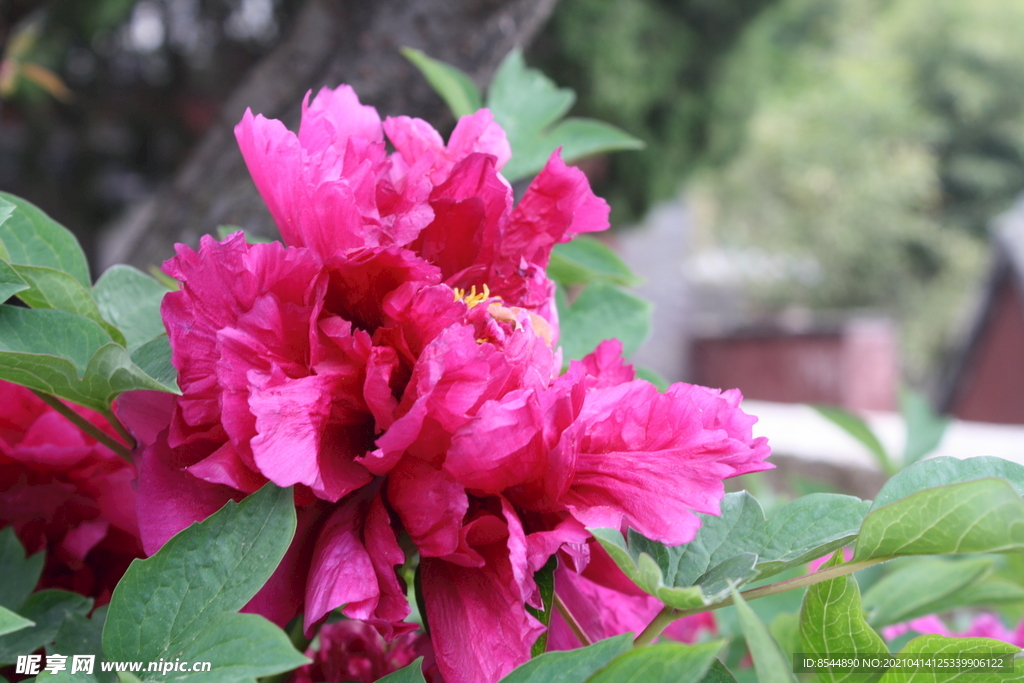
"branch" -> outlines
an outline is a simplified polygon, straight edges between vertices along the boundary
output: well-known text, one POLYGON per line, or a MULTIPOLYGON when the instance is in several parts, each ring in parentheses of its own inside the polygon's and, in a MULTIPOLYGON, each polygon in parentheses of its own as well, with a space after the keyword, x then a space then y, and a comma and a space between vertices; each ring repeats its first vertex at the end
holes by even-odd
POLYGON ((555 607, 566 622, 574 634, 584 647, 590 646, 594 643, 587 635, 575 617, 569 610, 556 592, 553 597, 553 602, 555 607))
MULTIPOLYGON (((741 592, 742 597, 747 601, 805 587, 858 571, 865 568, 891 560, 891 556, 835 566, 813 573, 761 587, 741 592)), ((634 647, 649 645, 673 622, 681 618, 718 609, 734 604, 731 596, 715 604, 680 611, 667 605, 642 632, 634 639, 634 647)))
POLYGON ((84 432, 113 451, 128 462, 132 463, 130 449, 126 446, 101 430, 54 396, 34 390, 32 390, 34 394, 84 432))

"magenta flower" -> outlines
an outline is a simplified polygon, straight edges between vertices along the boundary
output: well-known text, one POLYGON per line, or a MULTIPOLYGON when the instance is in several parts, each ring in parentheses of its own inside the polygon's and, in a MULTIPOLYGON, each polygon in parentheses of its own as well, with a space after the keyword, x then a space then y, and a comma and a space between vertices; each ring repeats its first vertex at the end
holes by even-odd
MULTIPOLYGON (((47 557, 39 588, 62 588, 96 598, 99 605, 108 602, 114 587, 132 560, 142 555, 135 505, 134 470, 126 461, 85 433, 24 387, 0 380, 0 499, 0 527, 11 525, 29 555, 45 549, 47 557)), ((76 412, 114 438, 116 434, 103 417, 89 409, 75 407, 76 412)))
POLYGON ((434 667, 429 638, 423 633, 409 633, 398 636, 389 643, 371 626, 361 621, 346 620, 326 624, 319 630, 319 650, 309 649, 305 655, 314 661, 297 669, 291 679, 291 683, 344 683, 348 682, 371 683, 410 664, 418 657, 424 657, 424 669, 428 681, 436 680, 436 673, 431 677, 434 667))
POLYGON ((909 632, 915 632, 923 635, 934 634, 950 637, 973 638, 990 638, 1013 644, 1018 647, 1024 647, 1024 619, 1012 630, 1008 629, 997 615, 985 611, 975 616, 967 629, 961 632, 954 632, 936 615, 927 615, 905 622, 883 627, 880 631, 886 640, 893 640, 909 632))
POLYGON ((739 394, 677 384, 664 394, 633 376, 617 342, 606 342, 562 376, 553 288, 544 271, 554 245, 580 232, 607 228, 607 205, 592 194, 584 176, 554 154, 514 208, 510 184, 497 172, 508 157, 507 141, 485 110, 461 119, 447 144, 423 121, 398 117, 383 122, 345 86, 321 92, 305 109, 299 135, 248 111, 236 130, 244 157, 288 245, 249 245, 237 234, 220 243, 204 237, 197 252, 183 246, 164 267, 182 286, 164 299, 163 312, 182 391, 150 420, 126 417, 146 445, 140 473, 140 523, 146 551, 152 553, 177 531, 269 481, 294 488, 300 528, 283 564, 248 607, 282 624, 301 611, 308 631, 334 610, 371 625, 389 640, 415 629, 397 568, 408 560, 398 540, 406 537, 417 552, 425 611, 439 671, 448 683, 493 682, 529 658, 532 644, 544 628, 525 607, 543 607, 534 576, 556 552, 564 566, 582 572, 590 558, 588 526, 633 527, 652 538, 673 544, 691 540, 700 524, 695 512, 718 513, 724 478, 767 468, 767 443, 750 435, 753 419, 738 410, 739 394), (386 154, 384 133, 397 151, 386 154))

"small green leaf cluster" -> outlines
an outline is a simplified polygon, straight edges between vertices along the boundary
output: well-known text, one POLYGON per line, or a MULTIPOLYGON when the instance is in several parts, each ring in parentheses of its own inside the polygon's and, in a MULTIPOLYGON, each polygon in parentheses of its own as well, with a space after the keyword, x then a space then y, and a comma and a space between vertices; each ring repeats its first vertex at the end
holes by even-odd
POLYGON ((43 552, 27 558, 11 527, 0 532, 0 562, 5 578, 0 597, 0 666, 14 663, 17 657, 45 647, 48 654, 98 654, 93 673, 41 672, 36 683, 59 683, 68 679, 81 683, 112 683, 116 680, 156 680, 186 683, 255 683, 256 678, 287 672, 307 662, 280 628, 258 615, 238 613, 271 576, 291 542, 296 523, 292 492, 270 484, 236 504, 231 502, 209 518, 180 532, 152 557, 133 562, 115 590, 109 605, 92 612, 93 600, 61 590, 43 590, 29 595, 43 569, 43 552), (148 670, 148 663, 179 662, 211 662, 209 672, 148 670), (118 668, 119 663, 142 662, 142 670, 118 668))
POLYGON ((160 301, 168 289, 152 278, 126 265, 113 266, 93 286, 84 254, 72 234, 28 201, 0 192, 0 301, 16 297, 24 306, 0 304, 0 378, 20 384, 39 392, 107 413, 115 396, 128 390, 141 389, 176 392, 175 372, 170 363, 170 349, 159 313, 160 301))
MULTIPOLYGON (((873 629, 925 615, 972 607, 1024 602, 1024 585, 994 574, 997 553, 1024 553, 1024 467, 999 458, 981 457, 964 460, 940 457, 913 464, 890 479, 873 502, 836 494, 810 494, 787 504, 766 519, 759 503, 746 492, 727 494, 722 503, 720 516, 702 515, 702 525, 692 543, 670 548, 630 531, 625 539, 617 530, 594 529, 594 535, 628 577, 667 606, 638 641, 649 642, 674 619, 733 604, 759 681, 794 681, 789 656, 798 651, 821 654, 888 653, 886 642, 873 629), (746 601, 806 588, 795 629, 778 618, 769 630, 746 601), (870 586, 863 599, 852 572, 899 558, 894 570, 870 586), (765 586, 763 580, 833 551, 836 555, 816 572, 765 586), (845 563, 841 547, 854 548, 851 560, 845 563)), ((902 653, 991 654, 1017 653, 1019 647, 999 641, 974 638, 947 638, 929 635, 908 642, 902 653)), ((899 671, 874 674, 819 672, 820 681, 903 681, 899 671)))
POLYGON ((640 149, 644 146, 640 140, 611 125, 593 119, 564 117, 575 102, 576 94, 570 89, 560 88, 540 71, 526 67, 521 51, 517 48, 512 50, 501 63, 488 89, 486 101, 470 77, 457 68, 434 59, 413 48, 403 48, 403 54, 419 69, 457 117, 468 115, 485 106, 506 132, 513 155, 501 172, 512 183, 529 177, 540 171, 555 148, 562 148, 562 159, 569 162, 603 152, 640 149))

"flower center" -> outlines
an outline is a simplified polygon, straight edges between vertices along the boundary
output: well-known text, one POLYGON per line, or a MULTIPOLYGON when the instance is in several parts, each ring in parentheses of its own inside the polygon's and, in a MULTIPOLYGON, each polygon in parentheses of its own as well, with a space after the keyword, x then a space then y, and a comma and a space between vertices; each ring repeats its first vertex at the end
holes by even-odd
POLYGON ((455 301, 464 301, 470 309, 481 303, 491 298, 491 295, 488 287, 485 283, 482 287, 482 292, 477 293, 475 284, 471 287, 468 293, 463 288, 453 288, 455 301))

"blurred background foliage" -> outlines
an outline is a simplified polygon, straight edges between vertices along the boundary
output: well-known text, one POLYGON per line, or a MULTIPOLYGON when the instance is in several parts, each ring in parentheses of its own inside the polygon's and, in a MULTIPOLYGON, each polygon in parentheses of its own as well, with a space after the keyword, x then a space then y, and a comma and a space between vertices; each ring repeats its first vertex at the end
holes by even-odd
POLYGON ((1008 208, 1024 184, 1024 42, 1019 39, 1024 23, 1024 5, 1010 0, 983 0, 967 3, 945 0, 783 0, 752 24, 728 59, 717 82, 706 166, 696 184, 697 205, 703 207, 704 238, 730 246, 748 246, 812 257, 819 266, 817 278, 784 279, 758 295, 767 306, 803 304, 818 308, 876 307, 891 312, 901 321, 909 375, 919 377, 935 362, 985 263, 988 221, 1008 208))
MULTIPOLYGON (((1024 183, 1024 2, 1010 0, 561 0, 542 34, 526 53, 526 60, 580 96, 571 114, 605 119, 647 142, 646 150, 595 159, 588 167, 598 192, 610 200, 618 226, 637 220, 658 200, 677 196, 683 186, 695 220, 695 246, 784 256, 803 266, 752 291, 752 307, 771 312, 796 305, 819 309, 875 308, 894 314, 903 324, 908 373, 920 379, 934 365, 985 262, 988 219, 1007 208, 1024 183)), ((249 68, 274 46, 303 0, 0 0, 3 61, 0 71, 0 187, 33 200, 78 234, 90 251, 94 234, 118 214, 169 178, 249 68)))
POLYGON ((133 202, 138 200, 166 181, 217 116, 221 105, 250 67, 272 48, 300 2, 281 0, 0 0, 0 188, 35 202, 76 234, 92 256, 97 232, 133 202))

